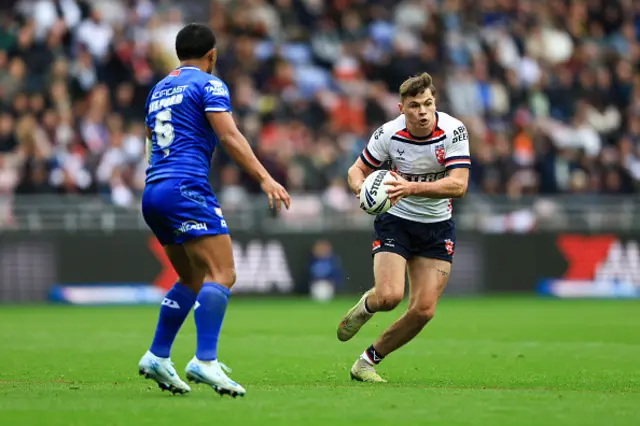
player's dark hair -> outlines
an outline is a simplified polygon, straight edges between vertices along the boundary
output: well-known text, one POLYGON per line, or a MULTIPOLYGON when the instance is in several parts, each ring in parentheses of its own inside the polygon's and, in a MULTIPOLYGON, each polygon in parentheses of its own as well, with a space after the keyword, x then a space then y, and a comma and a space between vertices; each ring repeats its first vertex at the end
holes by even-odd
POLYGON ((431 75, 425 72, 419 75, 414 76, 404 81, 400 87, 400 93, 401 101, 408 97, 413 97, 418 96, 424 92, 425 92, 428 88, 435 97, 436 91, 431 75))
POLYGON ((207 26, 203 24, 191 23, 182 28, 177 35, 175 45, 177 55, 180 61, 199 59, 203 57, 212 49, 216 47, 216 39, 212 30, 207 26))

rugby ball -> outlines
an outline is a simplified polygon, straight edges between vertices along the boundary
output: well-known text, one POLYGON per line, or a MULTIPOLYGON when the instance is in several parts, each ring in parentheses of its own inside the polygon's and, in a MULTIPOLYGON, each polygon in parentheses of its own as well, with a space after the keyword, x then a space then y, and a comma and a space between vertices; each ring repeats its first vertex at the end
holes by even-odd
POLYGON ((370 174, 365 180, 361 188, 360 195, 360 208, 369 214, 374 215, 378 215, 387 212, 391 207, 391 202, 387 194, 388 186, 383 183, 396 179, 388 170, 379 170, 370 174))

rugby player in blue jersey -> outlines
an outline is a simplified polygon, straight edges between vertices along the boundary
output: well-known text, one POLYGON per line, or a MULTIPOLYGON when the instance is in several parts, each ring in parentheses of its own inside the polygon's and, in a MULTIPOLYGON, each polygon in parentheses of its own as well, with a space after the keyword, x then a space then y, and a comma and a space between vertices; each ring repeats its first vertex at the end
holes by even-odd
POLYGON ((139 373, 157 382, 161 389, 183 394, 190 391, 190 387, 178 376, 170 359, 171 346, 181 326, 193 306, 197 337, 195 356, 187 365, 185 371, 188 380, 209 385, 221 395, 242 396, 246 390, 226 375, 229 371, 217 358, 217 343, 231 288, 235 281, 234 262, 229 232, 219 204, 210 186, 208 178, 211 159, 216 146, 219 142, 235 162, 260 184, 272 208, 289 207, 290 197, 285 188, 274 180, 255 156, 246 140, 237 128, 231 114, 230 96, 226 84, 211 74, 216 60, 216 40, 213 32, 205 25, 189 24, 177 34, 175 47, 181 65, 151 89, 146 103, 147 153, 149 164, 142 200, 142 210, 145 221, 162 245, 179 278, 163 300, 154 337, 149 349, 139 362, 139 373))

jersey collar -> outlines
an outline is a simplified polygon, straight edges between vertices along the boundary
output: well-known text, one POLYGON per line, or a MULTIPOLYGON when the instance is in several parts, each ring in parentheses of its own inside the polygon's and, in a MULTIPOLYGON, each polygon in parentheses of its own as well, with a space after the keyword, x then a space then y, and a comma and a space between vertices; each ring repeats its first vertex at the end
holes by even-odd
POLYGON ((181 66, 175 69, 180 70, 196 70, 200 71, 200 69, 194 66, 190 66, 186 65, 185 66, 181 66))

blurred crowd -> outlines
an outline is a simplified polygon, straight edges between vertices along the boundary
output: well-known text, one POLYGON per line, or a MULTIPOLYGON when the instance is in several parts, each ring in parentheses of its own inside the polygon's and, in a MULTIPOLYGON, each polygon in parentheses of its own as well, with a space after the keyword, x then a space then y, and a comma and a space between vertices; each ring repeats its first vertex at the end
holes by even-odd
MULTIPOLYGON (((543 193, 617 194, 635 192, 640 181, 640 1, 630 0, 220 0, 186 0, 179 2, 143 0, 21 0, 0 13, 0 191, 6 194, 63 193, 96 193, 119 206, 135 206, 144 182, 144 102, 150 87, 178 64, 174 52, 174 36, 187 20, 187 8, 196 5, 208 11, 208 22, 218 37, 218 62, 215 73, 229 84, 236 121, 268 169, 294 193, 314 194, 298 207, 313 210, 316 202, 341 210, 353 207, 345 186, 345 172, 364 147, 373 129, 397 115, 397 89, 406 77, 424 71, 434 75, 438 108, 463 120, 470 131, 473 162, 471 192, 516 196, 543 193)), ((233 165, 222 150, 215 157, 212 181, 228 209, 240 205, 260 189, 233 165)))

